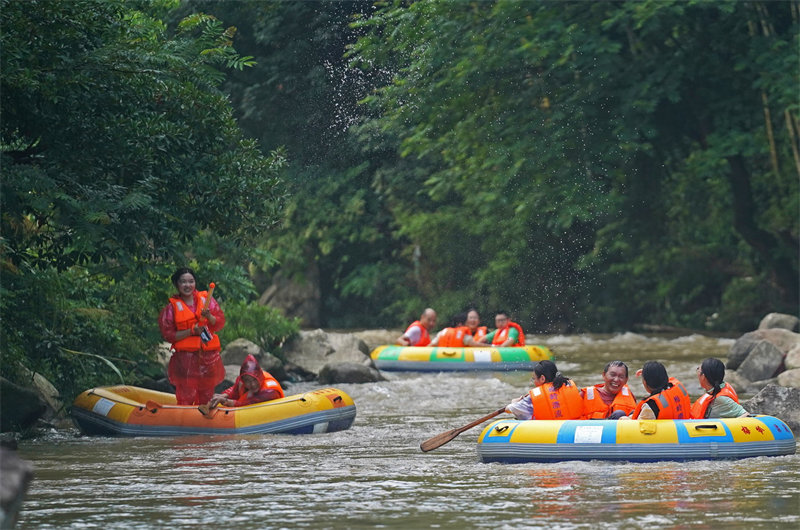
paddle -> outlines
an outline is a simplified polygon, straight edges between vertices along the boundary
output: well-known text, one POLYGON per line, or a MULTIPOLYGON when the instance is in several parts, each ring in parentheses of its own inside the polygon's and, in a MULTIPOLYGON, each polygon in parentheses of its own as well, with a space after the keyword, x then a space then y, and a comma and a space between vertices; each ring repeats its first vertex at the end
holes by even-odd
POLYGON ((420 448, 423 452, 427 452, 437 448, 449 442, 463 432, 472 428, 506 411, 504 407, 494 412, 471 423, 462 427, 451 430, 440 434, 421 443, 420 448))

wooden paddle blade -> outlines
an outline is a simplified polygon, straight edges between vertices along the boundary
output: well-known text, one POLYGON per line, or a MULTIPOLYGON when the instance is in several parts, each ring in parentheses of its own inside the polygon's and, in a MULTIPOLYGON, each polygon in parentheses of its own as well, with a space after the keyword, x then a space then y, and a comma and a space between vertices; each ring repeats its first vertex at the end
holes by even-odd
POLYGON ((419 448, 424 452, 428 452, 441 446, 447 443, 459 435, 462 431, 459 429, 452 429, 452 430, 442 433, 421 443, 419 448))
POLYGON ((463 432, 472 428, 506 411, 504 407, 489 414, 462 427, 451 430, 440 434, 421 443, 420 448, 423 452, 427 452, 437 448, 449 442, 463 432))

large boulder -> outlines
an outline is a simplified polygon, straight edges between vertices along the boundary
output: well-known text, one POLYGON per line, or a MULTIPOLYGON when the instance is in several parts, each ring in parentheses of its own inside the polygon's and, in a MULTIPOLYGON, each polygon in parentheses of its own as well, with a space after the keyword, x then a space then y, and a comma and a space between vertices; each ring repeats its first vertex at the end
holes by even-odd
POLYGON ((17 516, 30 483, 33 477, 33 468, 30 463, 19 458, 16 451, 0 446, 0 528, 13 528, 16 523, 17 516))
POLYGON ((778 375, 777 379, 777 383, 782 386, 796 388, 800 389, 800 368, 794 368, 796 369, 787 370, 778 375))
POLYGON ((785 368, 788 370, 798 368, 800 368, 800 343, 791 348, 784 359, 785 368))
POLYGON ((768 313, 761 321, 758 328, 758 330, 776 328, 785 329, 796 333, 800 331, 800 318, 794 315, 778 313, 768 313))
POLYGON ((302 369, 318 375, 326 364, 350 362, 364 365, 374 368, 374 364, 369 355, 369 350, 366 344, 352 334, 328 333, 320 329, 310 331, 302 331, 295 337, 287 342, 282 349, 287 363, 291 363, 302 369))
POLYGON ((747 357, 752 349, 761 341, 765 340, 773 344, 781 351, 786 354, 796 345, 800 344, 800 334, 785 329, 775 328, 761 329, 743 334, 732 346, 727 357, 727 369, 732 370, 736 370, 739 366, 747 357))
POLYGON ((35 389, 22 387, 0 376, 0 431, 4 432, 24 430, 33 426, 39 418, 43 417, 47 410, 47 405, 35 389))
POLYGON ((389 344, 394 344, 398 337, 402 336, 403 330, 391 330, 381 329, 379 330, 366 330, 353 333, 353 336, 365 342, 369 351, 372 351, 379 346, 389 344))
POLYGON ((288 318, 300 318, 302 326, 311 327, 318 326, 320 321, 321 293, 319 282, 319 271, 315 261, 309 259, 309 266, 302 277, 296 276, 291 277, 280 271, 273 276, 272 283, 262 294, 258 302, 261 305, 266 305, 278 309, 288 318))
POLYGON ((781 370, 785 353, 780 350, 773 343, 763 340, 756 343, 742 363, 741 363, 736 371, 741 375, 751 381, 759 381, 771 378, 776 375, 781 370))
POLYGON ((381 381, 385 380, 377 369, 363 364, 351 362, 325 364, 320 371, 318 377, 318 381, 323 384, 354 383, 365 383, 381 381))
POLYGON ((774 416, 782 420, 791 428, 795 435, 800 434, 800 388, 791 388, 774 385, 768 385, 752 398, 741 403, 744 408, 749 412, 753 414, 764 414, 774 416))
POLYGON ((242 363, 248 355, 253 355, 258 361, 262 369, 268 372, 279 381, 284 381, 289 379, 283 363, 280 359, 266 351, 258 345, 249 340, 243 338, 239 338, 228 344, 221 352, 221 357, 226 368, 226 377, 230 378, 230 376, 234 371, 233 381, 238 377, 240 368, 242 363))

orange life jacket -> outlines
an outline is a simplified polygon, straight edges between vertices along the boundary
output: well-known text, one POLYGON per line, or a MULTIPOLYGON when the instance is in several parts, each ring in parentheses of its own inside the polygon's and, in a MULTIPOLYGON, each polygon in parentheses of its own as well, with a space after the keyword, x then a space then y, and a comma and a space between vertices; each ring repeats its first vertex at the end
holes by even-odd
POLYGON ((485 326, 479 326, 476 330, 474 334, 472 335, 475 340, 475 341, 479 341, 488 334, 487 331, 487 327, 485 326))
POLYGON ((585 419, 603 419, 608 417, 615 411, 622 410, 627 416, 636 408, 637 404, 630 389, 627 385, 623 385, 610 405, 606 405, 597 389, 603 385, 603 383, 584 388, 582 392, 583 396, 584 416, 585 419))
POLYGON ((669 381, 673 385, 657 394, 648 397, 640 401, 637 405, 632 417, 636 419, 645 403, 654 399, 659 409, 658 415, 656 419, 688 419, 691 415, 691 401, 683 385, 675 377, 670 377, 669 381))
POLYGON ((708 412, 714 400, 719 396, 725 396, 730 398, 739 403, 738 395, 730 384, 726 383, 721 388, 720 392, 713 397, 709 394, 705 393, 695 401, 691 408, 691 417, 695 419, 705 419, 708 412))
POLYGON ((537 420, 545 420, 554 419, 558 420, 579 419, 583 416, 583 399, 574 383, 570 382, 563 385, 556 391, 551 382, 531 389, 530 396, 533 409, 533 418, 537 420))
POLYGON ((511 346, 525 346, 525 335, 520 325, 510 320, 507 325, 503 328, 496 330, 492 340, 492 345, 497 345, 501 344, 507 340, 509 331, 511 327, 517 329, 518 333, 518 337, 517 342, 512 344, 511 346))
POLYGON ((469 328, 465 326, 460 326, 458 327, 449 327, 444 329, 442 334, 439 339, 438 345, 441 347, 464 347, 464 339, 469 333, 469 328))
MULTIPOLYGON (((177 330, 182 330, 191 329, 195 324, 202 325, 206 322, 201 313, 208 295, 208 291, 194 291, 195 312, 191 310, 180 297, 176 298, 170 298, 169 300, 173 307, 175 322, 177 330)), ((215 333, 211 332, 212 339, 208 343, 203 344, 200 336, 191 335, 175 342, 172 346, 176 351, 190 351, 194 352, 216 350, 221 349, 219 338, 215 333)))
POLYGON ((427 346, 431 341, 429 333, 427 329, 418 320, 411 323, 406 330, 406 334, 414 325, 418 326, 421 330, 421 334, 420 338, 418 342, 414 344, 410 344, 410 346, 427 346))

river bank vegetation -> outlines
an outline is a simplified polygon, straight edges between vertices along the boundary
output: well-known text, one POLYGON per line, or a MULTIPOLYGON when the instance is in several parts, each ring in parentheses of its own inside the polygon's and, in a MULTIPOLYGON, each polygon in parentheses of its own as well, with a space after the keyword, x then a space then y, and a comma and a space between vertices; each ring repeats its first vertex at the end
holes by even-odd
POLYGON ((446 317, 472 303, 487 315, 502 306, 531 332, 616 331, 649 323, 723 331, 750 330, 769 311, 797 314, 800 156, 798 98, 800 13, 796 2, 412 2, 192 1, 1 1, 2 86, 2 293, 2 376, 16 381, 23 377, 20 366, 44 373, 65 393, 157 370, 146 353, 159 339, 155 318, 171 290, 168 277, 178 263, 196 267, 201 285, 214 281, 229 322, 250 322, 235 331, 274 349, 298 324, 254 303, 275 274, 318 282, 322 327, 400 327, 429 305, 446 317), (251 316, 257 310, 270 324, 266 333, 251 316))

